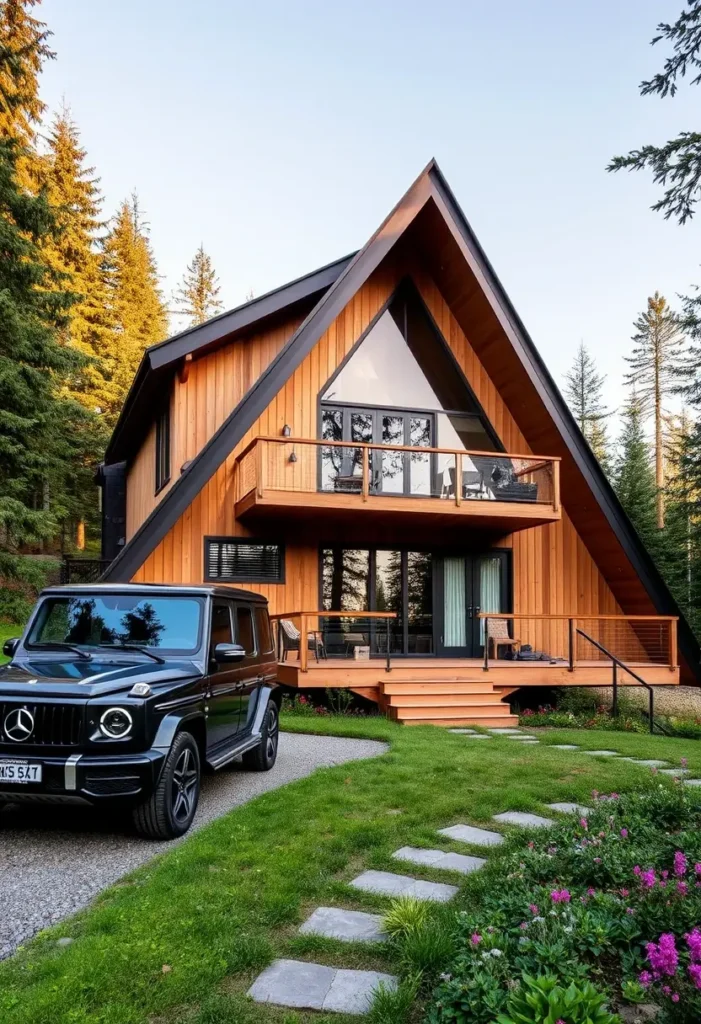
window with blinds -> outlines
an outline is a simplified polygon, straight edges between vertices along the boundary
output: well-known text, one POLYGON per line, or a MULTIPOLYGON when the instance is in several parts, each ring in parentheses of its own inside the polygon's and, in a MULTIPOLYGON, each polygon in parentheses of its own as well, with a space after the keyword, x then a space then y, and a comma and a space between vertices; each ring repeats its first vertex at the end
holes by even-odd
POLYGON ((218 537, 205 539, 205 579, 211 582, 274 583, 284 582, 284 546, 280 544, 256 541, 248 538, 218 537))

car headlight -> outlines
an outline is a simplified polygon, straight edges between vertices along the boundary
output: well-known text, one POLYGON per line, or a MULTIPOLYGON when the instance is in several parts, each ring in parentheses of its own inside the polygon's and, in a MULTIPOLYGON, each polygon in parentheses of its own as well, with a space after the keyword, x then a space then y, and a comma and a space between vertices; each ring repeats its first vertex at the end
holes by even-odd
POLYGON ((102 715, 100 719, 99 728, 103 735, 111 739, 120 739, 129 735, 132 729, 133 723, 132 716, 125 708, 115 707, 106 710, 102 715))

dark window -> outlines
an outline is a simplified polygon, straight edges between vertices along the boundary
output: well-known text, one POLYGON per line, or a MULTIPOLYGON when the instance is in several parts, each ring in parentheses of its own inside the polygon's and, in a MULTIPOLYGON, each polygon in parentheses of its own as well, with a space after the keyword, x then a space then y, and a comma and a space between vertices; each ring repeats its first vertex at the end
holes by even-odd
POLYGON ((214 600, 212 610, 211 637, 211 647, 213 651, 217 644, 224 643, 233 643, 233 639, 230 608, 229 602, 214 600))
POLYGON ((263 606, 259 605, 255 608, 256 626, 259 649, 261 653, 268 653, 273 650, 273 641, 269 618, 267 610, 263 606))
POLYGON ((160 491, 170 479, 170 409, 168 405, 156 419, 156 452, 155 485, 156 492, 160 491))
POLYGON ((208 581, 277 583, 284 582, 284 545, 257 541, 246 538, 232 538, 205 538, 205 577, 208 581))
POLYGON ((250 606, 238 605, 236 607, 237 633, 237 643, 243 647, 247 654, 252 654, 255 650, 252 615, 250 606))

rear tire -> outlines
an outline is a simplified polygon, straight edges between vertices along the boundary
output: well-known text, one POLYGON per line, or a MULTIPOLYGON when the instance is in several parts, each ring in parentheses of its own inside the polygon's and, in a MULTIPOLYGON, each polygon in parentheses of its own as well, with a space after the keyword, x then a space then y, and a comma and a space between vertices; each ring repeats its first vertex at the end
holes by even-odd
POLYGON ((257 747, 245 753, 242 758, 243 767, 248 770, 255 771, 268 771, 273 768, 277 757, 279 734, 279 712, 277 706, 273 700, 269 700, 265 713, 263 725, 261 732, 261 741, 257 747))
POLYGON ((150 797, 133 810, 133 821, 138 833, 145 838, 160 840, 174 839, 182 835, 189 829, 195 814, 199 798, 201 773, 199 751, 194 737, 188 732, 180 732, 175 737, 156 788, 150 797))

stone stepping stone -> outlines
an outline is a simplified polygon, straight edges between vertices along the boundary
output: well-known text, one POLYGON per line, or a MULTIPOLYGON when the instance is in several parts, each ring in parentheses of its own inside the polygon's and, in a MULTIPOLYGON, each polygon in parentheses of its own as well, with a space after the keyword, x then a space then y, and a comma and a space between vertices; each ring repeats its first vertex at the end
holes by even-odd
POLYGON ((571 814, 576 813, 582 816, 587 816, 593 812, 593 809, 586 806, 570 802, 557 802, 546 804, 546 806, 555 811, 565 814, 571 814))
POLYGON ((410 896, 417 899, 435 902, 447 902, 459 891, 456 886, 416 879, 412 877, 395 874, 388 872, 368 870, 350 882, 351 886, 362 891, 395 897, 404 896, 410 896))
POLYGON ((554 825, 554 821, 550 819, 531 813, 514 811, 512 812, 504 812, 493 816, 493 820, 502 823, 516 825, 522 827, 534 828, 539 827, 549 827, 554 825))
POLYGON ((609 750, 582 750, 581 752, 588 755, 592 756, 613 757, 618 756, 618 752, 609 750))
POLYGON ((701 786, 701 779, 689 779, 685 780, 685 786, 691 786, 696 787, 701 786))
POLYGON ((339 969, 312 963, 281 959, 273 962, 256 980, 248 991, 248 996, 258 1003, 268 1003, 289 1007, 352 1014, 366 1014, 371 1006, 374 992, 381 983, 393 990, 397 985, 397 978, 380 972, 339 969))
POLYGON ((664 767, 669 765, 669 762, 663 760, 649 759, 641 759, 629 758, 633 763, 649 767, 664 767))
POLYGON ((475 733, 476 734, 465 734, 465 740, 488 740, 492 738, 490 735, 483 734, 479 734, 475 733))
POLYGON ((458 854, 439 850, 431 850, 408 847, 403 847, 392 854, 393 859, 410 862, 415 864, 429 866, 443 870, 452 870, 465 875, 481 868, 486 862, 483 858, 458 854))
POLYGON ((690 774, 689 769, 677 768, 659 768, 659 774, 663 774, 668 775, 674 777, 683 777, 690 774))
POLYGON ((538 742, 537 736, 526 734, 520 734, 518 735, 509 735, 507 738, 512 741, 522 742, 525 741, 534 741, 538 742))
POLYGON ((577 745, 571 744, 552 744, 553 749, 566 750, 578 750, 581 748, 577 745))
POLYGON ((361 912, 328 907, 319 907, 299 928, 299 934, 310 934, 323 936, 343 941, 382 942, 387 940, 388 936, 383 929, 381 916, 361 912))
POLYGON ((462 735, 476 735, 476 731, 474 729, 464 728, 453 728, 448 730, 450 733, 462 735))
POLYGON ((500 735, 519 734, 521 729, 515 728, 505 727, 495 728, 488 728, 487 731, 493 734, 500 735))
POLYGON ((479 846, 496 846, 504 843, 504 837, 499 833, 464 824, 458 824, 439 830, 439 834, 457 841, 479 846))

